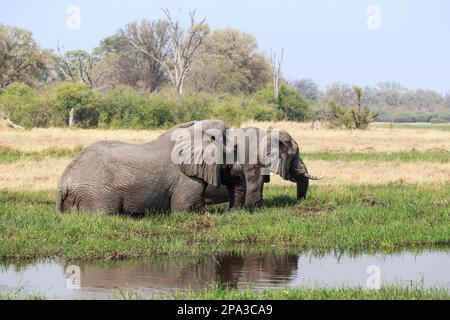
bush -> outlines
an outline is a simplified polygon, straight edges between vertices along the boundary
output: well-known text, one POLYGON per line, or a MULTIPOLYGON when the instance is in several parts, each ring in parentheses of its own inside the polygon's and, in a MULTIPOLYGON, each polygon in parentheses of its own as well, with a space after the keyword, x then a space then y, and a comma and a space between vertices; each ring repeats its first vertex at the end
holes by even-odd
POLYGON ((85 128, 96 127, 99 121, 99 113, 96 105, 98 98, 96 94, 86 85, 81 83, 61 83, 56 88, 55 95, 52 102, 67 125, 69 122, 69 114, 71 109, 74 109, 74 121, 75 125, 85 128))
POLYGON ((216 103, 215 99, 211 95, 196 93, 195 93, 182 97, 177 97, 168 99, 172 101, 174 115, 177 123, 187 122, 193 120, 199 120, 211 118, 213 115, 213 108, 216 103))
POLYGON ((279 92, 279 106, 275 103, 273 87, 269 86, 255 93, 252 99, 254 103, 267 106, 272 106, 277 115, 277 120, 304 121, 311 117, 312 112, 308 101, 301 96, 297 89, 286 84, 281 84, 279 92))
POLYGON ((19 83, 13 83, 1 91, 0 96, 0 110, 10 118, 12 122, 24 127, 45 127, 49 125, 52 112, 51 108, 52 106, 48 104, 38 95, 37 91, 25 84, 19 83))
POLYGON ((340 128, 344 127, 348 129, 353 128, 353 122, 350 108, 341 105, 334 101, 329 103, 328 108, 326 115, 326 120, 328 120, 329 126, 332 129, 340 128))
POLYGON ((213 113, 215 118, 223 120, 227 124, 231 126, 238 127, 242 124, 246 117, 246 116, 242 109, 239 105, 232 102, 226 102, 222 104, 215 107, 213 113))
POLYGON ((347 129, 359 129, 364 130, 368 128, 373 119, 376 115, 372 112, 366 106, 359 111, 345 106, 339 105, 337 102, 333 101, 329 103, 328 111, 326 118, 328 121, 330 128, 340 128, 344 127, 347 129))
POLYGON ((68 126, 70 109, 74 109, 74 126, 88 128, 99 126, 103 128, 125 128, 144 129, 166 127, 183 122, 213 118, 221 119, 233 126, 240 126, 244 120, 251 119, 262 121, 274 121, 285 118, 284 108, 288 120, 294 120, 305 119, 306 115, 309 110, 305 101, 296 91, 289 88, 282 88, 280 102, 282 108, 277 108, 273 100, 271 88, 267 88, 257 93, 250 99, 244 96, 223 95, 219 96, 203 93, 194 93, 181 97, 170 95, 166 93, 142 93, 126 87, 119 87, 111 91, 101 93, 92 91, 85 84, 77 83, 60 83, 46 87, 43 91, 39 92, 23 84, 18 83, 3 89, 0 94, 0 108, 14 121, 20 125, 29 127, 68 126))
POLYGON ((258 121, 276 121, 280 117, 279 113, 274 107, 274 106, 263 104, 255 103, 251 103, 250 107, 247 110, 247 118, 252 119, 258 121))
POLYGON ((310 106, 308 101, 302 97, 298 90, 290 86, 282 85, 280 88, 279 98, 280 102, 280 107, 284 114, 284 120, 297 121, 304 121, 311 117, 311 113, 310 106))

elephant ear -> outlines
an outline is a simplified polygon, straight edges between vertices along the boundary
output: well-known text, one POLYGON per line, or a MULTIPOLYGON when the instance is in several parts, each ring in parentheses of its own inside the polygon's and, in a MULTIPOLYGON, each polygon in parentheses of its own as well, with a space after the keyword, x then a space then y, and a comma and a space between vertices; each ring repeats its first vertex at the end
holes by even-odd
POLYGON ((217 121, 218 125, 217 128, 206 121, 206 128, 202 129, 200 137, 194 138, 199 133, 194 130, 199 130, 197 125, 203 122, 201 121, 192 127, 188 127, 190 138, 179 140, 174 148, 178 154, 183 154, 182 160, 179 164, 182 172, 189 176, 198 178, 215 187, 221 185, 221 169, 223 161, 223 142, 225 127, 220 125, 221 121, 217 121))

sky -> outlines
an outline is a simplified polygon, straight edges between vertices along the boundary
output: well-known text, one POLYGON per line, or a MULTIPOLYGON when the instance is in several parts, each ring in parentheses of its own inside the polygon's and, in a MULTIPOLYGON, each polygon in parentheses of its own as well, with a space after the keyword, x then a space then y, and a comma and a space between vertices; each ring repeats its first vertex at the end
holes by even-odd
POLYGON ((205 18, 212 29, 231 27, 255 35, 261 51, 269 53, 272 48, 276 53, 284 49, 283 75, 289 80, 308 78, 315 80, 321 87, 340 81, 362 86, 368 85, 373 86, 382 81, 396 81, 410 89, 427 88, 443 93, 450 91, 450 1, 446 0, 310 0, 224 0, 220 1, 194 0, 187 1, 177 0, 16 0, 0 0, 0 23, 17 26, 31 30, 36 40, 44 47, 56 49, 59 39, 65 50, 79 49, 90 50, 98 45, 101 39, 111 35, 126 24, 134 20, 164 18, 160 8, 167 8, 185 22, 189 11, 195 9, 199 18, 205 18), (73 5, 80 9, 79 13, 70 10, 73 5))

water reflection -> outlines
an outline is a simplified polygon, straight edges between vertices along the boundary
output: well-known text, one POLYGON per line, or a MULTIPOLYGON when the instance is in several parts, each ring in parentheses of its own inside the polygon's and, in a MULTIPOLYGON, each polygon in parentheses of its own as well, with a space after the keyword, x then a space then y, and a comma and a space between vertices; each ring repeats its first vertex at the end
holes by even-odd
POLYGON ((88 298, 103 298, 111 295, 113 289, 131 289, 147 295, 156 294, 165 294, 178 290, 196 290, 209 287, 213 283, 240 289, 250 286, 255 289, 288 287, 365 287, 369 276, 367 267, 375 265, 379 268, 382 285, 402 285, 419 284, 425 287, 448 287, 450 283, 450 252, 445 250, 440 251, 402 252, 387 254, 363 254, 353 255, 331 252, 323 254, 308 252, 297 254, 275 254, 271 253, 253 254, 238 254, 204 257, 197 259, 182 257, 171 258, 158 256, 149 259, 107 262, 66 262, 60 259, 23 263, 3 263, 0 267, 0 292, 10 292, 18 287, 22 287, 22 293, 40 293, 50 297, 67 299, 83 297, 88 298))

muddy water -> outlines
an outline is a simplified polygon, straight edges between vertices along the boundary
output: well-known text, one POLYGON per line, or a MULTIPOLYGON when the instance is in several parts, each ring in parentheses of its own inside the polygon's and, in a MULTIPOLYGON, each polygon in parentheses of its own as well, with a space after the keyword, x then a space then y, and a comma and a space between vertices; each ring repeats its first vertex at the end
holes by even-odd
POLYGON ((239 254, 207 257, 195 260, 181 257, 174 258, 156 257, 148 259, 102 263, 96 262, 67 262, 57 259, 23 263, 1 263, 0 268, 0 293, 10 293, 20 288, 21 293, 39 293, 52 298, 68 299, 77 298, 106 298, 119 293, 119 289, 135 291, 145 295, 160 294, 169 294, 176 290, 197 290, 210 287, 214 283, 240 289, 251 287, 257 290, 268 288, 303 287, 375 287, 379 284, 405 286, 416 285, 449 289, 450 285, 450 250, 430 250, 418 252, 405 251, 389 254, 363 254, 353 255, 331 252, 324 254, 305 252, 298 254, 239 254))

